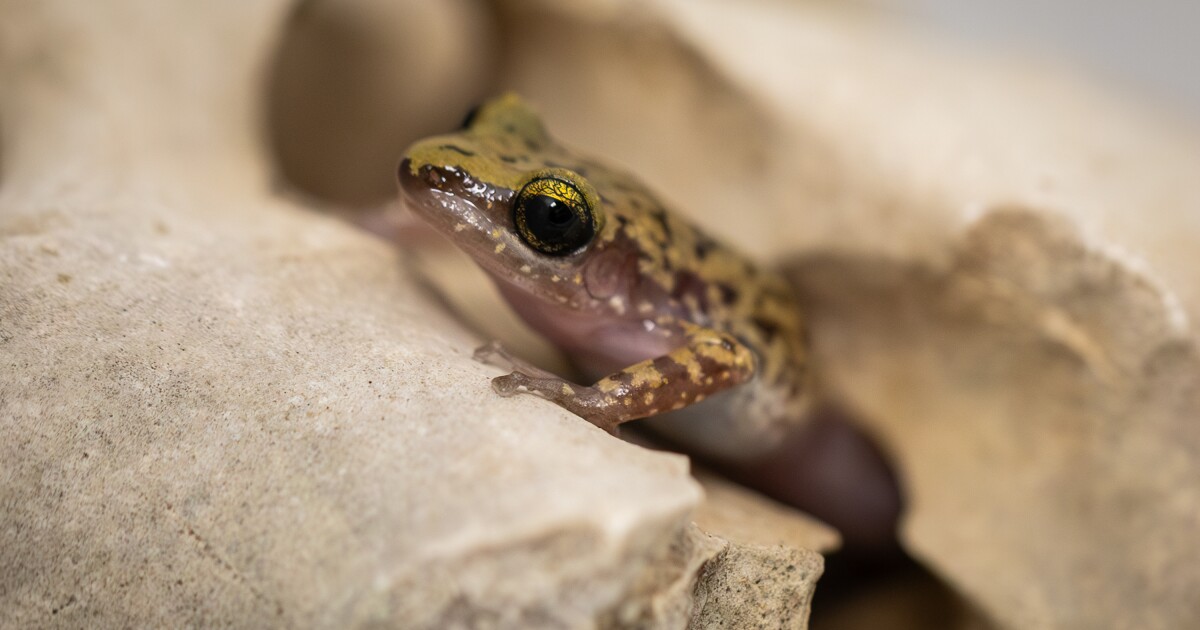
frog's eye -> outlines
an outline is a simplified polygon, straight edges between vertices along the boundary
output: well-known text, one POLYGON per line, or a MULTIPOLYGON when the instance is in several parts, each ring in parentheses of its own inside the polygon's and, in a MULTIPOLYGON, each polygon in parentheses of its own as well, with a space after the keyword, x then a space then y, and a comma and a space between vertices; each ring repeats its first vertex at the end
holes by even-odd
POLYGON ((537 252, 552 256, 564 256, 574 253, 589 243, 597 231, 597 218, 588 200, 579 187, 563 178, 554 175, 536 177, 524 186, 517 194, 513 212, 514 223, 522 240, 537 252))

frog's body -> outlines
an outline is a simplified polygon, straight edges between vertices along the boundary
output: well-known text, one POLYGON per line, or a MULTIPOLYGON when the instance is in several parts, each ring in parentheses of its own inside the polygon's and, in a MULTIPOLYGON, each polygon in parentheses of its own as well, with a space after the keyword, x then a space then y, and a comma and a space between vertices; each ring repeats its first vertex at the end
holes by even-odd
MULTIPOLYGON (((493 381, 498 392, 507 395, 522 390, 534 392, 611 431, 623 422, 683 408, 730 389, 731 393, 706 406, 712 449, 730 451, 769 445, 803 414, 809 391, 804 321, 790 288, 782 277, 762 269, 668 210, 634 176, 576 155, 549 138, 536 114, 512 94, 485 103, 460 132, 421 141, 409 149, 399 171, 404 196, 414 212, 471 256, 496 282, 504 296, 527 322, 565 351, 582 370, 600 380, 586 388, 518 362, 515 371, 493 381)), ((494 345, 484 353, 503 353, 494 345)))

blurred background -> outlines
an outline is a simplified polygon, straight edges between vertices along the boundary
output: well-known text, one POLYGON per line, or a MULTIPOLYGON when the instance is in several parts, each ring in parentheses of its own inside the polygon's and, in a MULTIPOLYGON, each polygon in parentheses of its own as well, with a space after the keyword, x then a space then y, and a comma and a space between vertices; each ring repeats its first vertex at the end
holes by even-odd
MULTIPOLYGON (((465 111, 485 96, 526 82, 515 67, 534 50, 553 50, 553 36, 536 29, 545 12, 541 2, 526 0, 446 0, 437 3, 373 0, 306 0, 298 4, 272 74, 271 133, 284 179, 293 187, 331 204, 372 205, 391 197, 393 186, 389 165, 401 149, 414 139, 456 126, 465 111), (544 43, 521 38, 546 38, 544 43)), ((836 6, 836 13, 858 13, 863 21, 877 21, 911 31, 914 39, 931 41, 969 56, 1046 68, 1095 81, 1174 116, 1200 121, 1200 3, 1183 0, 1078 0, 991 2, 980 0, 855 0, 848 2, 785 0, 748 0, 769 12, 772 5, 802 5, 809 14, 821 14, 823 5, 836 6)), ((607 0, 564 11, 584 21, 641 20, 636 4, 607 0)), ((538 95, 552 122, 558 111, 543 95, 538 95)), ((569 125, 558 130, 568 139, 577 134, 569 125)), ((713 0, 699 0, 684 5, 721 5, 713 0)), ((605 45, 600 39, 587 45, 605 45)))
POLYGON ((1184 0, 1092 0, 1077 0, 988 2, 983 0, 876 0, 873 4, 939 36, 951 38, 964 45, 989 48, 1040 60, 1055 59, 1135 92, 1184 110, 1195 119, 1200 114, 1200 3, 1184 0))

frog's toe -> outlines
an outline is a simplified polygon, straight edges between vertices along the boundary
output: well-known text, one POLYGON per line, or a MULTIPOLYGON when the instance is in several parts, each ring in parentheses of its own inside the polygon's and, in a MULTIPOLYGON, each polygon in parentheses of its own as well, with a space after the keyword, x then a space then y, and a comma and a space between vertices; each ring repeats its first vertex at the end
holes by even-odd
POLYGON ((527 385, 529 381, 527 375, 518 372, 508 374, 493 378, 491 382, 494 391, 500 395, 506 397, 511 396, 519 392, 521 388, 527 385))
POLYGON ((481 363, 518 372, 529 379, 540 379, 550 381, 559 379, 556 375, 522 359, 514 355, 496 340, 475 349, 473 356, 474 360, 481 363))
POLYGON ((473 355, 473 359, 478 362, 499 367, 503 367, 511 365, 511 361, 510 356, 500 343, 494 340, 486 344, 475 349, 473 355))

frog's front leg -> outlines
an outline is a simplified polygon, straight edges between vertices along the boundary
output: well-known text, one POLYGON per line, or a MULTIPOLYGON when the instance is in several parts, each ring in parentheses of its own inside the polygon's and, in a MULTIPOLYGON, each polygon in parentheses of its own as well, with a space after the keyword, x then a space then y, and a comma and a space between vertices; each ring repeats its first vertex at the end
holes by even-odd
MULTIPOLYGON (((492 379, 493 387, 500 395, 509 396, 524 391, 536 394, 548 399, 613 434, 621 423, 681 408, 700 401, 713 394, 749 380, 755 373, 756 365, 753 353, 732 336, 711 329, 697 328, 687 333, 685 344, 667 354, 640 362, 603 378, 589 387, 572 383, 542 370, 517 364, 512 373, 492 379)), ((493 346, 485 346, 486 353, 512 359, 493 346)))

